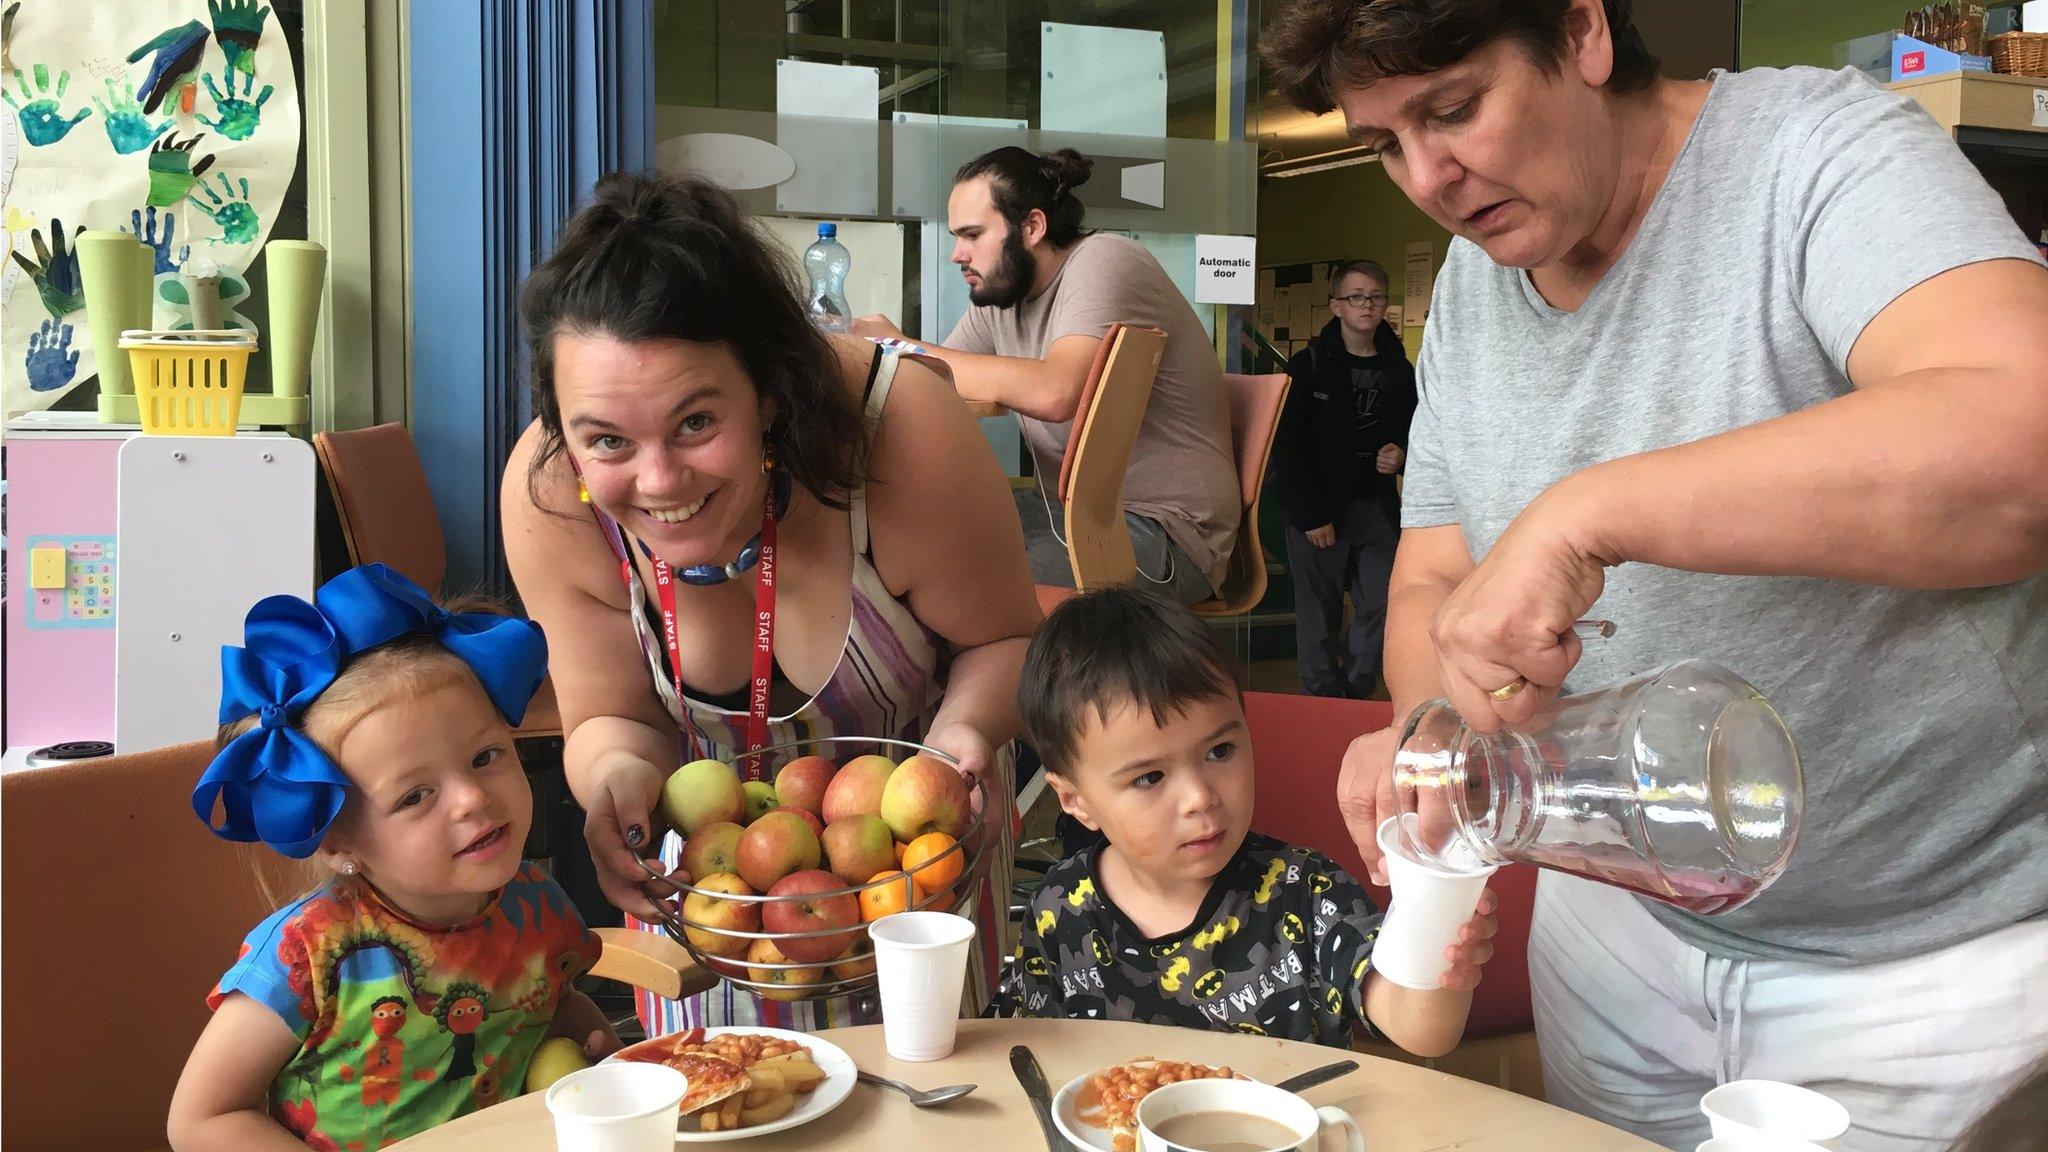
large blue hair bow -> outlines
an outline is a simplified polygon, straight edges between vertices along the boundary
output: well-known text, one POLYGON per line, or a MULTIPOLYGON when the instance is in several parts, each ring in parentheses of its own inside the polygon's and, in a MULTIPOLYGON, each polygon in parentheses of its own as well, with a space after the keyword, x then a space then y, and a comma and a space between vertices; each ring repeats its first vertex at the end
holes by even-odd
POLYGON ((246 618, 244 646, 223 646, 220 723, 227 724, 255 714, 261 721, 220 750, 192 793, 193 810, 218 836, 238 842, 262 841, 288 857, 310 856, 341 809, 351 781, 298 725, 304 712, 330 686, 354 657, 414 632, 428 634, 469 666, 507 723, 517 725, 546 672, 546 645, 539 627, 529 621, 486 613, 449 613, 435 604, 426 590, 380 563, 349 570, 322 586, 312 604, 292 596, 271 596, 254 605, 246 618), (223 824, 212 824, 217 801, 224 815, 223 824))

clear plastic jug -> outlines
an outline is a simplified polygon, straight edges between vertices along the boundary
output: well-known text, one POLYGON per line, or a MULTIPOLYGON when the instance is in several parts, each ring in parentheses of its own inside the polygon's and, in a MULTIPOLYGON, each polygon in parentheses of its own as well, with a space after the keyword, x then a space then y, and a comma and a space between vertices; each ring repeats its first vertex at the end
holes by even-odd
POLYGON ((1479 734, 1443 699, 1424 704, 1408 719, 1395 760, 1394 783, 1399 812, 1418 816, 1402 823, 1404 845, 1420 860, 1442 864, 1472 855, 1491 865, 1518 860, 1610 883, 1706 916, 1735 909, 1753 898, 1781 874, 1797 842, 1804 799, 1800 763, 1793 739, 1775 710, 1755 688, 1723 666, 1690 659, 1597 691, 1561 698, 1515 729, 1479 734))

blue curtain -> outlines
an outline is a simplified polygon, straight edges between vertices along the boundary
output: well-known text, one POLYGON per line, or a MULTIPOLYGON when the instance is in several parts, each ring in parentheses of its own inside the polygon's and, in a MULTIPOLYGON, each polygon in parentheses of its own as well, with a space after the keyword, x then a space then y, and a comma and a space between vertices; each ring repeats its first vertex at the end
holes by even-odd
POLYGON ((497 492, 506 457, 530 418, 525 355, 515 313, 518 289, 528 271, 548 252, 560 225, 603 173, 648 167, 652 152, 652 0, 411 0, 410 9, 411 238, 413 325, 411 428, 425 465, 448 547, 448 589, 511 593, 500 544, 497 492))

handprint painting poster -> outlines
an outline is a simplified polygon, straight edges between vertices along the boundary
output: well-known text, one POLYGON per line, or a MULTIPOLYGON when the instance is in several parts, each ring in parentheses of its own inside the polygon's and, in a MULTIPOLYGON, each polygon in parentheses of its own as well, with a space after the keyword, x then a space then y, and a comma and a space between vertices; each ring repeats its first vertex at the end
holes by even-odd
MULTIPOLYGON (((128 0, 82 3, 72 0, 0 0, 6 23, 6 60, 0 70, 0 198, 4 200, 5 259, 0 261, 0 392, 6 416, 45 408, 96 373, 74 241, 83 229, 128 230, 154 250, 157 274, 172 273, 201 253, 232 274, 246 270, 268 237, 295 173, 302 128, 299 82, 280 22, 261 0, 128 0)), ((172 328, 175 318, 160 301, 154 325, 172 328)))

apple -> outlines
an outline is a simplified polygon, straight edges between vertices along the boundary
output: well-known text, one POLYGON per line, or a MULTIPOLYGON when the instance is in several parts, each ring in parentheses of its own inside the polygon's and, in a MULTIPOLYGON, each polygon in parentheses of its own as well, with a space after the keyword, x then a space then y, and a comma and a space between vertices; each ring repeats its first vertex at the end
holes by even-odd
POLYGON ((875 957, 870 946, 866 942, 857 941, 847 952, 830 966, 832 976, 840 980, 854 980, 873 974, 876 969, 875 957))
POLYGON ((856 939, 860 918, 858 899, 841 879, 826 871, 814 869, 795 873, 780 880, 767 894, 779 898, 767 904, 763 917, 764 929, 784 937, 777 941, 780 950, 794 962, 806 964, 824 964, 843 954, 856 939), (798 937, 793 933, 846 929, 829 935, 798 937))
POLYGON ((556 1081, 571 1073, 591 1066, 591 1062, 585 1055, 578 1040, 563 1037, 544 1039, 536 1050, 529 1065, 525 1082, 525 1092, 530 1093, 541 1092, 556 1081))
POLYGON ((897 840, 908 842, 923 834, 936 831, 958 838, 966 832, 971 812, 971 803, 965 779, 954 768, 932 757, 913 756, 902 763, 886 783, 881 801, 880 814, 897 840))
POLYGON ((888 825, 878 815, 856 814, 842 817, 826 827, 822 843, 829 871, 850 884, 860 884, 879 872, 893 870, 895 864, 894 845, 888 825))
MULTIPOLYGON (((755 983, 784 985, 793 984, 802 985, 823 983, 825 973, 822 967, 783 968, 753 966, 793 963, 778 948, 775 941, 757 938, 750 947, 747 958, 750 963, 747 974, 755 983)), ((755 992, 767 999, 782 1001, 801 1000, 810 994, 810 989, 796 989, 780 988, 772 990, 756 988, 755 992)))
POLYGON ((745 807, 745 823, 751 824, 769 811, 778 807, 780 803, 775 786, 765 781, 747 781, 742 784, 745 807))
POLYGON ((842 817, 857 814, 880 814, 884 787, 896 769, 895 763, 883 756, 870 755, 855 758, 842 767, 832 779, 822 801, 821 814, 828 827, 842 817))
POLYGON ((755 932, 761 929, 761 904, 747 901, 726 899, 709 893, 750 896, 756 894, 741 877, 727 872, 695 879, 694 886, 702 891, 689 893, 683 902, 682 911, 686 937, 692 946, 707 956, 734 957, 743 955, 751 942, 750 938, 723 934, 733 932, 755 932))
POLYGON ((705 826, 688 840, 680 856, 681 867, 693 877, 709 876, 721 873, 737 873, 737 846, 743 831, 740 825, 728 821, 705 826))
POLYGON ((662 808, 664 816, 687 837, 696 835, 703 827, 722 822, 741 823, 745 814, 745 796, 737 774, 730 765, 714 760, 704 759, 685 764, 670 776, 663 789, 662 808))
POLYGON ((797 813, 777 810, 767 813, 744 830, 737 844, 737 873, 756 891, 766 891, 789 874, 818 868, 821 858, 821 845, 817 836, 797 813))
POLYGON ((775 777, 775 787, 782 807, 801 809, 817 814, 822 814, 825 794, 837 770, 831 761, 823 756, 812 755, 798 758, 785 765, 775 777))
POLYGON ((826 825, 817 813, 799 808, 784 808, 779 810, 789 812, 803 819, 812 829, 814 834, 822 838, 826 825))

